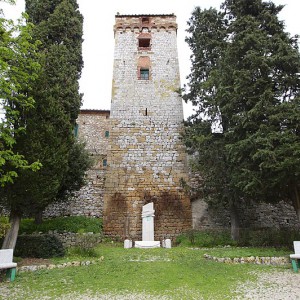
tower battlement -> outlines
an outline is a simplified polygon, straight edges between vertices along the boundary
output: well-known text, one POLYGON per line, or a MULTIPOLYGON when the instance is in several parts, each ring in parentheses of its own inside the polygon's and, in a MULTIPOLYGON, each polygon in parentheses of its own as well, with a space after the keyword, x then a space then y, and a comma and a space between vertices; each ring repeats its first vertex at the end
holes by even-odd
POLYGON ((176 16, 173 14, 157 14, 135 15, 120 15, 116 14, 115 19, 114 32, 119 31, 129 31, 140 32, 146 29, 148 31, 155 31, 166 30, 168 31, 173 30, 177 30, 176 16))

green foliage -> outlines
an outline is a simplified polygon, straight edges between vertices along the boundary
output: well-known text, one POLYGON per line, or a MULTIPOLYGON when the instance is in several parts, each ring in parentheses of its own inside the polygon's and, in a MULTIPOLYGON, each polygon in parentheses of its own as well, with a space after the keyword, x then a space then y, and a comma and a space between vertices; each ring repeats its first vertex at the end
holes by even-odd
POLYGON ((95 247, 101 242, 102 238, 102 233, 93 234, 87 233, 82 229, 78 231, 79 235, 78 237, 77 235, 77 240, 76 242, 77 246, 68 249, 68 255, 74 256, 85 257, 97 257, 98 255, 97 250, 96 252, 95 247))
POLYGON ((31 161, 29 162, 23 151, 17 151, 14 148, 18 136, 24 135, 27 126, 22 121, 22 115, 33 108, 34 104, 34 98, 27 93, 32 90, 33 85, 37 78, 40 66, 38 62, 38 57, 37 50, 38 42, 32 41, 32 33, 33 27, 31 23, 26 23, 25 14, 19 19, 16 25, 11 20, 7 20, 1 16, 1 9, 0 11, 0 46, 1 50, 0 61, 0 105, 4 110, 4 117, 0 121, 0 186, 2 187, 9 183, 13 183, 20 170, 25 169, 37 171, 41 166, 38 161, 31 161))
POLYGON ((298 230, 283 228, 284 229, 262 228, 258 229, 240 229, 240 236, 238 241, 232 241, 229 230, 206 230, 198 231, 194 230, 180 235, 176 238, 176 244, 181 246, 200 247, 222 247, 227 246, 252 247, 268 247, 285 248, 293 250, 293 241, 300 240, 300 234, 298 230))
POLYGON ((278 20, 278 14, 284 6, 277 6, 271 2, 256 0, 249 5, 248 1, 240 0, 225 0, 220 12, 214 9, 201 10, 198 6, 193 12, 189 22, 187 42, 192 50, 192 70, 184 99, 197 107, 196 112, 188 121, 185 136, 186 145, 194 156, 194 165, 201 174, 203 181, 200 189, 206 200, 214 204, 223 206, 238 205, 240 201, 245 201, 249 198, 273 202, 284 199, 292 200, 300 217, 300 172, 300 94, 300 58, 297 41, 297 37, 292 37, 284 31, 284 23, 278 20))
POLYGON ((85 217, 81 216, 71 216, 69 217, 61 217, 50 219, 44 220, 42 224, 35 224, 34 219, 22 219, 20 226, 20 234, 26 233, 27 234, 42 232, 43 233, 47 233, 50 231, 64 232, 64 231, 76 233, 81 232, 85 232, 102 233, 102 219, 90 218, 85 217))
POLYGON ((92 166, 93 162, 88 152, 85 148, 85 143, 78 140, 77 139, 70 150, 68 161, 68 171, 64 177, 61 183, 60 188, 56 197, 56 200, 63 200, 73 195, 75 191, 77 191, 86 183, 84 175, 86 171, 92 166))
POLYGON ((26 135, 20 135, 16 137, 16 141, 12 148, 15 153, 23 153, 29 162, 39 161, 42 165, 38 173, 33 173, 26 169, 20 171, 13 185, 8 183, 1 195, 7 203, 8 209, 20 215, 25 214, 32 216, 39 216, 46 206, 55 201, 64 199, 80 188, 84 184, 85 172, 90 167, 89 156, 82 143, 75 139, 73 131, 81 103, 81 95, 79 91, 79 81, 83 64, 81 51, 83 18, 78 9, 77 2, 72 0, 44 1, 27 0, 26 5, 26 11, 29 20, 34 24, 33 34, 33 41, 39 42, 39 63, 40 67, 39 75, 33 86, 26 92, 30 99, 35 99, 34 107, 29 111, 24 111, 22 115, 22 121, 27 127, 26 135))
POLYGON ((292 251, 293 249, 293 241, 300 240, 300 233, 298 230, 285 228, 280 229, 266 228, 260 229, 254 229, 250 230, 246 229, 242 230, 240 238, 238 245, 242 246, 261 247, 276 247, 282 248, 286 247, 292 251))
POLYGON ((64 256, 65 252, 64 248, 62 244, 59 239, 52 235, 45 234, 41 235, 19 235, 14 253, 16 256, 25 257, 43 258, 58 257, 64 256))
POLYGON ((10 227, 9 219, 6 217, 0 216, 0 239, 4 236, 5 236, 6 233, 10 227))
POLYGON ((230 232, 229 230, 205 230, 201 231, 193 230, 186 233, 179 235, 176 239, 176 244, 182 246, 206 247, 214 247, 219 246, 236 245, 236 242, 231 239, 230 232))

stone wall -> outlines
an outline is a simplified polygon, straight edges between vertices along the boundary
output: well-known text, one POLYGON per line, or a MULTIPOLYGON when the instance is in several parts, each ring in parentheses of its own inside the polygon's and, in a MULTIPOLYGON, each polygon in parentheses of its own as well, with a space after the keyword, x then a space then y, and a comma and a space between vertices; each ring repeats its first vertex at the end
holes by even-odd
POLYGON ((44 217, 48 218, 62 216, 76 216, 80 215, 96 217, 103 217, 103 202, 104 186, 106 174, 107 155, 108 143, 110 132, 109 118, 110 112, 105 110, 81 110, 81 111, 77 120, 78 132, 78 138, 86 142, 86 148, 89 152, 94 162, 93 167, 87 172, 86 177, 87 184, 77 192, 73 198, 66 202, 62 203, 54 203, 47 207, 44 213, 44 217))
MULTIPOLYGON (((276 204, 262 203, 256 203, 251 201, 248 203, 242 203, 238 210, 241 228, 294 228, 300 228, 300 225, 295 211, 291 203, 283 201, 276 204)), ((209 207, 205 201, 201 199, 195 199, 192 203, 193 229, 205 229, 226 228, 230 228, 230 218, 229 211, 225 209, 216 209, 209 207)))
MULTIPOLYGON (((263 202, 257 203, 253 201, 242 201, 238 208, 237 206, 239 218, 241 228, 288 228, 300 228, 300 225, 294 208, 290 202, 284 201, 275 204, 265 203, 263 202)), ((209 229, 213 229, 230 228, 230 212, 225 208, 215 208, 208 205, 204 200, 204 196, 199 191, 202 183, 202 179, 200 174, 192 172, 190 167, 189 180, 189 188, 191 193, 192 207, 192 212, 193 228, 198 230, 209 229)), ((193 164, 193 157, 188 156, 190 166, 193 164)))
POLYGON ((103 237, 101 234, 85 233, 81 234, 77 233, 67 232, 60 233, 56 232, 49 232, 49 234, 51 234, 58 238, 61 242, 64 247, 65 248, 69 248, 71 247, 82 246, 84 242, 85 244, 85 240, 88 240, 88 245, 85 246, 87 247, 91 247, 96 245, 97 244, 102 242, 103 237))

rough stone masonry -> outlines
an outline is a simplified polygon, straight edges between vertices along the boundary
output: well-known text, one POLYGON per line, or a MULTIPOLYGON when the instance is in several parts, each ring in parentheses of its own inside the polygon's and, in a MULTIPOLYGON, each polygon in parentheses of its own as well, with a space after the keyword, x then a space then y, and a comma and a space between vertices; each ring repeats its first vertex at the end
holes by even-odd
POLYGON ((108 166, 105 184, 103 219, 104 225, 104 232, 108 235, 126 238, 141 239, 142 223, 141 216, 142 206, 150 202, 154 202, 155 216, 155 238, 159 240, 163 238, 171 238, 186 230, 191 228, 191 210, 189 197, 184 191, 181 183, 188 180, 187 161, 185 151, 180 139, 183 122, 183 113, 182 100, 178 94, 180 86, 180 80, 177 47, 177 32, 176 16, 172 15, 116 15, 114 28, 115 42, 110 123, 111 127, 107 158, 108 166))

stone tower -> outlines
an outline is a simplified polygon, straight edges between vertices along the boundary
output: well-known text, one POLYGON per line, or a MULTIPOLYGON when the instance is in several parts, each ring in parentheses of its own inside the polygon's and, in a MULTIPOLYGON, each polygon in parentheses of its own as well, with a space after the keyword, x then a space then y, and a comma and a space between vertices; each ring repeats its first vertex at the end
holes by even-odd
POLYGON ((114 28, 115 42, 110 123, 111 127, 109 139, 109 148, 107 160, 107 173, 105 187, 103 220, 105 235, 137 239, 141 239, 142 225, 141 213, 143 205, 153 201, 155 212, 155 239, 172 238, 182 232, 191 229, 191 215, 190 200, 184 189, 184 183, 188 181, 186 154, 180 136, 183 124, 183 111, 182 100, 178 94, 180 86, 180 80, 177 47, 177 29, 176 16, 172 14, 162 15, 116 15, 114 28))

